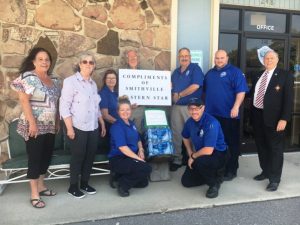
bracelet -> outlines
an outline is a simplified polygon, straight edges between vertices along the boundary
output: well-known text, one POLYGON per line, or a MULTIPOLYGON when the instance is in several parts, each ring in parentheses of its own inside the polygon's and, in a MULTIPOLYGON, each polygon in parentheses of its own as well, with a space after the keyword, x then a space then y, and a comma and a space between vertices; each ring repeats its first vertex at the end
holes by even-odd
POLYGON ((192 152, 191 157, 193 160, 197 159, 193 157, 194 152, 193 154, 192 152))

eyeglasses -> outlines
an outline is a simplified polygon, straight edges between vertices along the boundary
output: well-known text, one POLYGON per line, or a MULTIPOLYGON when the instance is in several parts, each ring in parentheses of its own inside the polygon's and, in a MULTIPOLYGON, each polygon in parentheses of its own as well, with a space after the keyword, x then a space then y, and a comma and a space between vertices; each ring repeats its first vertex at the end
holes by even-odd
POLYGON ((110 80, 116 80, 116 78, 112 78, 108 77, 105 79, 110 80))
POLYGON ((94 65, 96 63, 93 61, 82 60, 81 63, 83 64, 87 64, 94 65))
POLYGON ((200 111, 203 106, 202 104, 201 106, 197 107, 188 107, 188 111, 192 111, 190 112, 196 111, 196 112, 200 111))
POLYGON ((179 58, 189 58, 191 56, 189 55, 180 55, 179 58))

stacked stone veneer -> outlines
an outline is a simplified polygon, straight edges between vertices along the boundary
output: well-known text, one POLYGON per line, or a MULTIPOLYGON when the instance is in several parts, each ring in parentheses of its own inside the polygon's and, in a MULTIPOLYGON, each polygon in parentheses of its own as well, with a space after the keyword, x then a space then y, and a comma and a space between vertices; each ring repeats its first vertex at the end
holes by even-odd
MULTIPOLYGON (((155 69, 170 70, 170 22, 171 0, 8 0, 0 0, 0 128, 0 139, 6 135, 8 122, 19 116, 21 109, 15 92, 11 90, 9 86, 10 82, 18 76, 18 68, 30 49, 37 45, 47 48, 51 53, 55 61, 53 73, 59 76, 63 79, 73 73, 73 67, 80 53, 87 50, 95 53, 97 63, 94 78, 100 87, 103 73, 106 69, 111 68, 117 69, 125 66, 124 52, 129 49, 135 49, 139 52, 140 60, 140 67, 144 69, 155 69)), ((2 156, 0 162, 5 160, 2 156)))

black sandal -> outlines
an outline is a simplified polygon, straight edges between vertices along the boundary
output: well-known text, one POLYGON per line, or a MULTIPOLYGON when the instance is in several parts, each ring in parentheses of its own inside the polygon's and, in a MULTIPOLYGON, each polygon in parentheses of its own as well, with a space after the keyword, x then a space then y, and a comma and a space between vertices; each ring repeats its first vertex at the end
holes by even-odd
POLYGON ((38 199, 30 199, 31 205, 35 208, 44 208, 46 206, 44 201, 40 198, 38 199), (36 201, 36 203, 35 204, 32 202, 36 201), (40 205, 38 204, 43 203, 43 205, 40 205))
POLYGON ((43 191, 39 192, 39 195, 42 196, 54 196, 58 193, 56 193, 50 189, 46 189, 43 191))

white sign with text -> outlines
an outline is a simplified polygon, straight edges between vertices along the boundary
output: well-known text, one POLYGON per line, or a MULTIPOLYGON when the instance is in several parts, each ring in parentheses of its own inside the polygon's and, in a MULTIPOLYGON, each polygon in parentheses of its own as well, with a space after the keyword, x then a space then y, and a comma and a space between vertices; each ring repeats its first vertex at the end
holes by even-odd
POLYGON ((164 110, 154 109, 147 109, 149 110, 145 110, 145 114, 146 126, 168 126, 168 124, 166 114, 164 110))
POLYGON ((191 57, 191 62, 193 63, 197 63, 201 69, 202 67, 203 69, 203 51, 201 50, 192 50, 190 51, 191 57))
POLYGON ((171 71, 146 70, 120 69, 119 72, 119 96, 126 95, 128 96, 132 104, 142 105, 146 105, 167 106, 171 105, 171 71))

